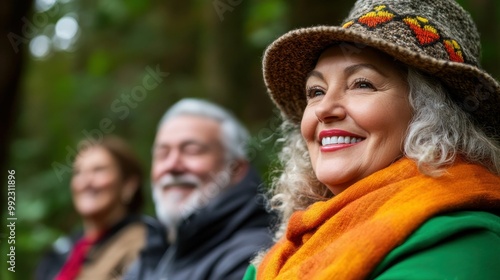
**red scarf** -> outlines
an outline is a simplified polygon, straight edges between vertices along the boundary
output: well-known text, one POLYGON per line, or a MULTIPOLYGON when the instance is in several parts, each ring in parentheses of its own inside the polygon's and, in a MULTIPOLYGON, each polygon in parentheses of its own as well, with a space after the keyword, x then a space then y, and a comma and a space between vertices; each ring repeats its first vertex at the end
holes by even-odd
POLYGON ((434 178, 419 173, 414 161, 404 158, 388 167, 379 171, 353 185, 328 201, 315 203, 305 210, 294 213, 289 222, 286 234, 268 253, 258 269, 257 279, 281 279, 285 280, 298 279, 366 279, 387 254, 407 239, 422 223, 435 216, 443 213, 464 210, 500 211, 500 177, 491 173, 483 167, 459 161, 448 169, 442 177, 434 178))
POLYGON ((98 235, 98 238, 90 238, 82 237, 74 246, 68 259, 55 279, 58 280, 73 280, 77 278, 84 263, 85 258, 88 252, 93 245, 99 240, 102 235, 98 235))

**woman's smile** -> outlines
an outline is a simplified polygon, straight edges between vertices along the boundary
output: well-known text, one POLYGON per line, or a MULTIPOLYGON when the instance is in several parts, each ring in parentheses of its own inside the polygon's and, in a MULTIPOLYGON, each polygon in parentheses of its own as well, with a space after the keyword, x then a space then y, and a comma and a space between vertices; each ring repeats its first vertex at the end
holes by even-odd
POLYGON ((319 140, 321 144, 321 152, 331 152, 336 151, 342 149, 351 147, 360 142, 364 140, 364 138, 360 136, 343 130, 337 129, 333 129, 329 130, 324 130, 319 133, 319 140))

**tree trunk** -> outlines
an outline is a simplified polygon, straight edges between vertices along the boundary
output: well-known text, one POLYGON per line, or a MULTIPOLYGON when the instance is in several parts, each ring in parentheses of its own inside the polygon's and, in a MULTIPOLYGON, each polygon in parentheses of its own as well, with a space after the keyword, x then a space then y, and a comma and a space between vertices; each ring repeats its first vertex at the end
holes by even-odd
MULTIPOLYGON (((5 185, 7 178, 7 170, 17 168, 13 166, 8 166, 9 145, 13 134, 13 128, 17 120, 19 110, 18 106, 20 98, 19 93, 19 84, 24 64, 25 56, 25 51, 31 38, 27 38, 27 34, 23 34, 23 28, 25 21, 32 6, 32 0, 6 0, 2 2, 0 10, 0 25, 2 38, 0 41, 0 140, 0 169, 1 179, 5 185)), ((6 188, 2 188, 0 195, 1 205, 6 205, 5 200, 6 188)))

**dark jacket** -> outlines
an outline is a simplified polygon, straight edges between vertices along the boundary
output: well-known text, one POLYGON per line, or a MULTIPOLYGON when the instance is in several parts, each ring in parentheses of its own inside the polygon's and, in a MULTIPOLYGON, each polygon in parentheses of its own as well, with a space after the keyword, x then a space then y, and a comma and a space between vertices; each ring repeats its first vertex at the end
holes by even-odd
POLYGON ((272 235, 270 229, 273 216, 265 210, 263 197, 258 194, 258 189, 261 184, 260 178, 252 169, 240 183, 223 191, 207 205, 183 221, 179 227, 176 243, 170 245, 163 255, 158 257, 158 249, 148 245, 142 253, 138 262, 124 279, 128 280, 143 279, 158 280, 162 279, 175 280, 194 279, 199 280, 206 279, 221 280, 242 279, 249 262, 259 251, 272 246, 272 235))
MULTIPOLYGON (((90 250, 87 255, 80 273, 79 278, 87 279, 91 278, 110 279, 123 275, 124 271, 138 255, 139 250, 144 246, 149 236, 159 236, 163 230, 159 223, 151 217, 128 217, 111 228, 90 250)), ((35 280, 53 280, 59 272, 67 260, 71 251, 75 244, 82 236, 81 230, 69 237, 64 237, 60 238, 55 242, 50 251, 46 253, 38 265, 35 275, 35 280)))

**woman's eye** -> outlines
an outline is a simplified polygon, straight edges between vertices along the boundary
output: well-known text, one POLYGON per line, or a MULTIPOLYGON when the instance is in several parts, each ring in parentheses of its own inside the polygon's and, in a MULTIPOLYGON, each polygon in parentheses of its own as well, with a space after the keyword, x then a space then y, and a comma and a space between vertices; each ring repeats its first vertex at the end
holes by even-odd
POLYGON ((94 168, 93 171, 95 173, 102 173, 107 171, 110 167, 108 166, 98 166, 94 168))
POLYGON ((353 84, 354 89, 355 88, 366 89, 375 89, 371 82, 365 79, 356 79, 353 84))
POLYGON ((307 98, 310 99, 320 96, 324 95, 325 94, 324 90, 317 88, 308 88, 307 91, 307 98))

